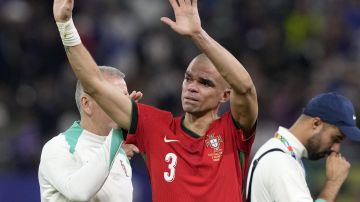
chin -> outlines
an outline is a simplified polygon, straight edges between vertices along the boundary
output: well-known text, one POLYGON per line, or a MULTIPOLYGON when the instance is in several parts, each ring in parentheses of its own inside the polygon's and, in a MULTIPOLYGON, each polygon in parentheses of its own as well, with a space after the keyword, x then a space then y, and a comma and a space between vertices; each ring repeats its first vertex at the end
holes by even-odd
POLYGON ((191 113, 195 111, 192 109, 194 108, 190 107, 183 106, 183 111, 187 113, 191 113))
POLYGON ((194 111, 195 107, 193 105, 182 103, 182 107, 184 112, 190 112, 194 111))

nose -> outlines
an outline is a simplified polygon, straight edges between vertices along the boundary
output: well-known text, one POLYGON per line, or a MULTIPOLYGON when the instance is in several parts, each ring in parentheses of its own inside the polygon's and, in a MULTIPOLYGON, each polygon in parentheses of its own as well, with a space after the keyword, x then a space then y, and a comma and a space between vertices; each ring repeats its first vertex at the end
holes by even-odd
POLYGON ((330 149, 332 150, 330 151, 339 152, 340 152, 340 143, 334 143, 330 149))
POLYGON ((191 92, 198 92, 198 87, 196 83, 196 81, 193 81, 187 84, 187 90, 191 92))

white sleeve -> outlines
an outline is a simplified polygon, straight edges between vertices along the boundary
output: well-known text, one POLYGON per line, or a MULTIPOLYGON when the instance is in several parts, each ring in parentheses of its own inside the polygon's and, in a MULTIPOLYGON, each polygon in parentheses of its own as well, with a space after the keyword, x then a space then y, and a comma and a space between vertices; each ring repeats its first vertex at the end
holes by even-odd
POLYGON ((270 169, 268 170, 267 175, 268 188, 270 191, 270 195, 273 201, 280 202, 313 202, 310 192, 307 185, 303 171, 301 165, 288 154, 279 152, 275 152, 269 155, 270 158, 265 158, 263 163, 267 163, 270 169), (274 161, 277 162, 279 163, 274 163, 274 161))
POLYGON ((68 199, 72 201, 88 201, 98 192, 103 185, 109 173, 114 159, 121 147, 121 144, 123 140, 122 132, 119 130, 114 130, 106 139, 102 147, 93 152, 86 162, 77 162, 73 154, 69 153, 69 147, 65 147, 62 145, 50 144, 46 144, 43 149, 42 153, 39 173, 43 174, 45 179, 63 195, 68 199))

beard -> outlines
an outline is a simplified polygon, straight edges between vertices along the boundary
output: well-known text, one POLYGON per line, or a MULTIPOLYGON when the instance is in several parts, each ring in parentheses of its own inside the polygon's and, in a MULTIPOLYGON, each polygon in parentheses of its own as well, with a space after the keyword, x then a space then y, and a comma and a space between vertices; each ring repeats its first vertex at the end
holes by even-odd
POLYGON ((321 143, 321 137, 320 133, 318 133, 314 135, 314 136, 309 139, 307 145, 305 146, 307 150, 308 154, 308 159, 311 160, 318 160, 325 157, 327 155, 331 153, 331 150, 329 149, 323 150, 325 151, 320 151, 321 143))

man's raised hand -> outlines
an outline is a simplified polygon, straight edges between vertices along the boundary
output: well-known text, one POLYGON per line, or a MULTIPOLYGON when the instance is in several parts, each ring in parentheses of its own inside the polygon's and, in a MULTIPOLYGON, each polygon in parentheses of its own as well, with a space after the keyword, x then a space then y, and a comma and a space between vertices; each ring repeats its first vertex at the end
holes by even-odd
POLYGON ((195 34, 200 33, 202 29, 201 27, 201 23, 200 18, 198 12, 197 4, 197 0, 169 0, 172 7, 174 11, 175 17, 175 22, 170 19, 171 18, 166 17, 162 17, 161 20, 164 23, 168 25, 175 31, 181 35, 189 36, 193 36, 195 34))
POLYGON ((74 0, 54 0, 53 8, 53 12, 54 18, 56 22, 65 22, 72 18, 72 12, 74 5, 74 0))

